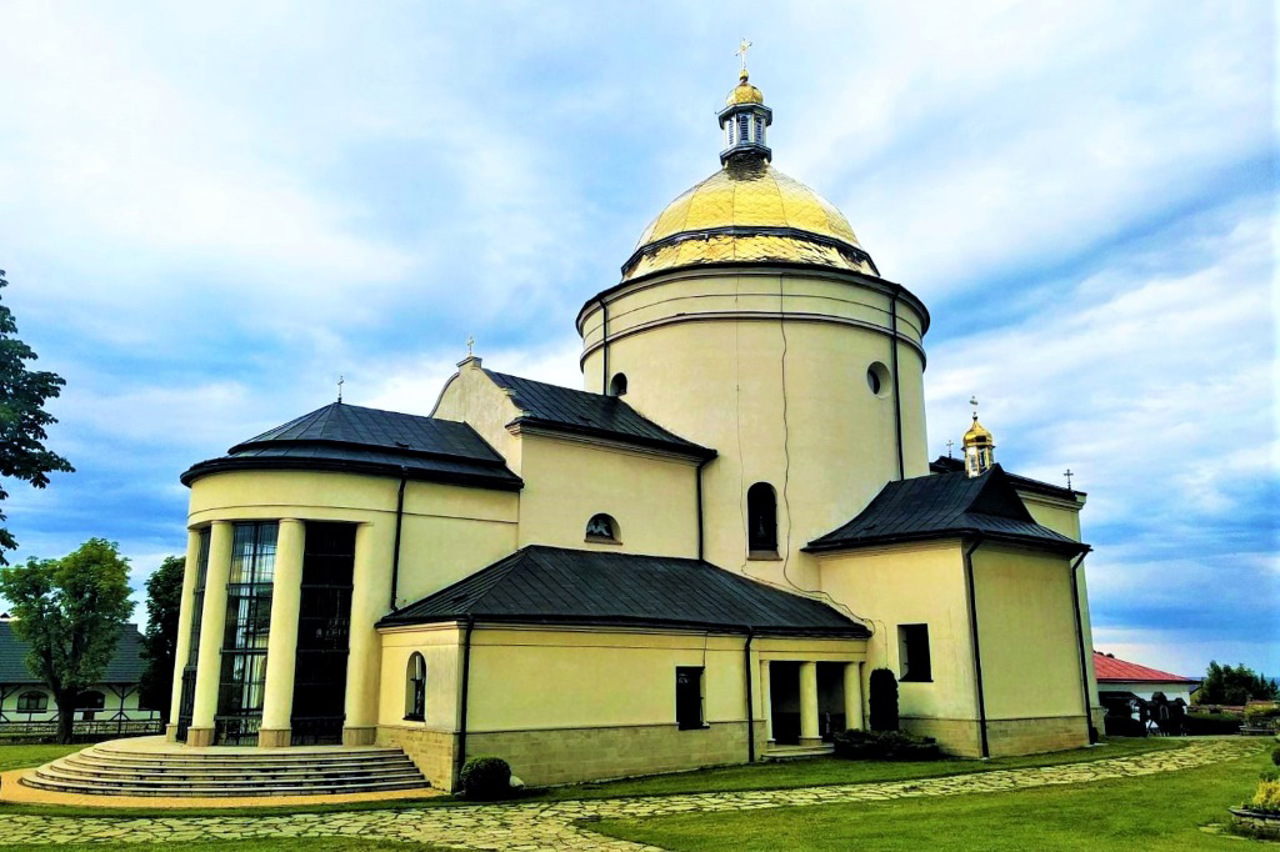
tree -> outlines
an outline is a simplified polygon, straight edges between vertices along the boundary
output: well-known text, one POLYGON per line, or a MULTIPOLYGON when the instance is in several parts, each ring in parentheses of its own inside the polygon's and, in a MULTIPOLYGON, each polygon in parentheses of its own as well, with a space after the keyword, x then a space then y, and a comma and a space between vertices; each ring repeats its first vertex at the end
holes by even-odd
POLYGON ((128 581, 128 560, 120 555, 116 544, 95 537, 64 558, 51 560, 29 559, 25 565, 0 568, 0 593, 11 602, 12 630, 32 647, 25 662, 32 673, 46 684, 54 696, 59 712, 58 742, 71 743, 76 699, 82 690, 100 680, 114 652, 122 626, 133 609, 128 581))
MULTIPOLYGON (((42 442, 47 439, 46 427, 58 421, 43 410, 46 401, 59 395, 65 381, 52 372, 28 370, 26 362, 36 360, 37 356, 30 347, 15 337, 17 326, 11 311, 0 302, 0 477, 10 477, 25 481, 38 488, 44 488, 49 484, 48 473, 56 471, 73 472, 74 468, 62 457, 46 449, 42 442)), ((3 551, 16 549, 17 543, 11 532, 3 526, 7 516, 0 510, 0 565, 8 564, 3 551)), ((0 503, 9 496, 0 479, 0 503)), ((0 289, 8 285, 0 269, 0 289)))
POLYGON ((142 654, 146 662, 141 681, 140 698, 143 706, 161 711, 162 718, 167 718, 171 701, 181 600, 186 558, 179 556, 165 557, 160 567, 153 572, 146 582, 148 623, 143 639, 142 654))
POLYGON ((1211 661, 1208 667, 1206 676, 1194 697, 1195 704, 1204 704, 1244 705, 1249 699, 1274 700, 1280 691, 1274 679, 1267 679, 1241 663, 1235 667, 1219 665, 1216 661, 1211 661))

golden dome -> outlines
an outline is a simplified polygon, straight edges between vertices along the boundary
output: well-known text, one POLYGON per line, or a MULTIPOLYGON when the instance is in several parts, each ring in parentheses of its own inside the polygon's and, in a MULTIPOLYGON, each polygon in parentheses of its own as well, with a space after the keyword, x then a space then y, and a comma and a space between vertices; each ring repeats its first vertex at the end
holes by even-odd
POLYGON ((779 262, 813 264, 878 276, 870 257, 862 250, 848 221, 833 205, 816 192, 760 160, 741 163, 732 162, 670 203, 649 225, 623 269, 623 281, 659 271, 700 264, 732 262, 779 262))
POLYGON ((980 424, 976 414, 974 414, 971 428, 967 431, 963 437, 963 446, 967 448, 971 446, 988 447, 994 447, 994 439, 992 433, 980 424))
POLYGON ((761 90, 749 83, 747 71, 743 69, 740 75, 739 83, 730 93, 726 99, 726 106, 732 106, 738 104, 765 104, 761 90))

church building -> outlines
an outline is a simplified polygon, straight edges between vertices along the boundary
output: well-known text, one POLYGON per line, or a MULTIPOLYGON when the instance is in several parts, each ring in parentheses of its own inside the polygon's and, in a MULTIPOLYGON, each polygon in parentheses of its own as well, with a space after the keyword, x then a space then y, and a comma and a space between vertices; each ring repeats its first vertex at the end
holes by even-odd
POLYGON ((725 137, 718 170, 670 203, 645 229, 616 282, 587 299, 580 311, 582 390, 507 375, 468 353, 426 417, 334 403, 245 441, 181 474, 190 491, 189 538, 169 739, 195 746, 383 745, 401 747, 436 788, 452 789, 468 756, 499 755, 529 784, 563 783, 823 752, 831 732, 867 726, 869 673, 887 667, 898 677, 902 726, 961 756, 1011 755, 1087 745, 1098 712, 1079 521, 1085 494, 1007 473, 996 462, 994 437, 973 418, 961 459, 927 456, 923 383, 929 312, 913 292, 883 276, 839 209, 774 167, 767 136, 774 116, 744 68, 717 119, 725 137))

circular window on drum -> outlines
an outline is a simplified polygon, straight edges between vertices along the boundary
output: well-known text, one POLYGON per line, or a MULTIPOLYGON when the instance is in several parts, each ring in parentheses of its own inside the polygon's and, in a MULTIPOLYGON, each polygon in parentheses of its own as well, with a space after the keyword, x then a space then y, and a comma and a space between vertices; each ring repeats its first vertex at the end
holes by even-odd
POLYGON ((889 394, 891 376, 887 367, 882 363, 877 361, 872 363, 867 369, 866 380, 869 388, 874 395, 881 398, 885 397, 889 394))

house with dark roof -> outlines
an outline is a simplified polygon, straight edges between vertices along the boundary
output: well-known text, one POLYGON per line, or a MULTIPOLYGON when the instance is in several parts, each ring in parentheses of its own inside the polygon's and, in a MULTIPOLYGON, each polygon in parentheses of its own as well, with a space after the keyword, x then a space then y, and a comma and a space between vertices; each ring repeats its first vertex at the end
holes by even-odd
POLYGON ((660 211, 622 266, 619 281, 587 299, 577 315, 582 383, 577 390, 492 370, 469 351, 427 415, 393 412, 337 401, 241 442, 181 474, 191 493, 178 660, 168 737, 191 746, 385 745, 403 748, 433 785, 452 790, 468 756, 500 754, 528 784, 557 783, 827 752, 833 731, 866 727, 871 670, 886 667, 899 679, 902 724, 963 757, 1014 754, 1086 745, 1099 718, 1079 520, 1085 494, 1007 472, 995 462, 995 437, 973 417, 959 458, 928 459, 924 408, 925 340, 930 314, 915 293, 883 275, 842 214, 820 195, 774 168, 766 138, 774 115, 744 73, 717 120, 725 135, 719 169, 660 211))
MULTIPOLYGON (((115 650, 99 682, 82 691, 78 698, 74 721, 107 723, 160 721, 158 711, 141 707, 139 701, 139 684, 144 666, 141 651, 142 636, 134 624, 122 625, 115 650)), ((11 618, 0 617, 0 733, 7 727, 30 728, 33 723, 52 723, 57 721, 59 713, 53 695, 44 682, 31 673, 27 663, 31 645, 16 635, 11 618)))

